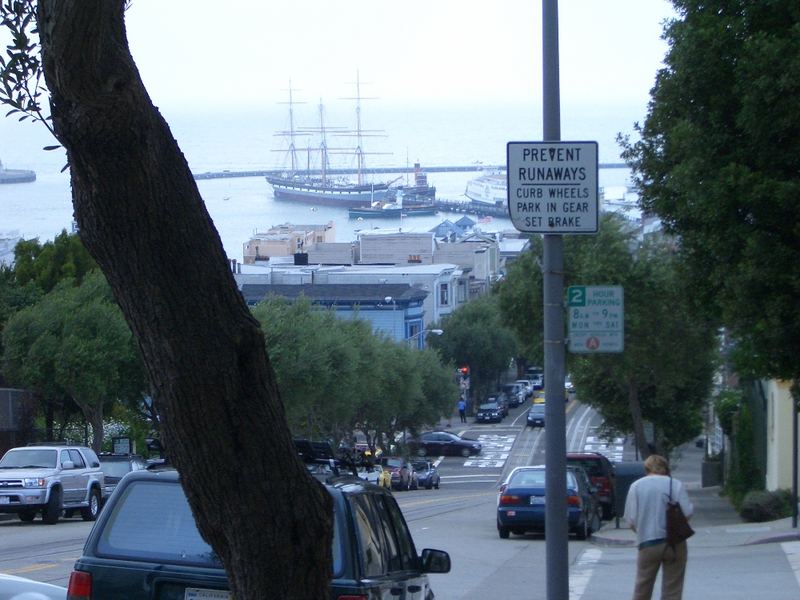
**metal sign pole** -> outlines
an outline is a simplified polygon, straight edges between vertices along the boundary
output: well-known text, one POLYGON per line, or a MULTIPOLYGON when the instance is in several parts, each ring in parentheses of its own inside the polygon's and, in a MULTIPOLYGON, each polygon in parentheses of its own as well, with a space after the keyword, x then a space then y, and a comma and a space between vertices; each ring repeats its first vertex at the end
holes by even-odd
MULTIPOLYGON (((544 351, 545 364, 546 431, 546 568, 548 600, 569 600, 568 531, 566 497, 566 426, 564 385, 565 365, 563 298, 563 235, 545 234, 543 248, 544 351)), ((560 141, 560 97, 558 31, 558 0, 543 0, 543 141, 560 141)))

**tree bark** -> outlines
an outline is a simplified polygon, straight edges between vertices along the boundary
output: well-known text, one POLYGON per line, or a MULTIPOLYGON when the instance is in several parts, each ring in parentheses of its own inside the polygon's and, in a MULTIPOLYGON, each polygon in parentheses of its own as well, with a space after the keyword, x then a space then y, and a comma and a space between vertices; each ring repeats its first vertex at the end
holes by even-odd
POLYGON ((641 409, 641 405, 639 401, 637 384, 635 378, 630 378, 628 382, 628 403, 633 425, 636 443, 641 459, 644 460, 651 454, 650 449, 645 438, 644 427, 641 409))
POLYGON ((234 597, 239 600, 326 598, 331 570, 331 499, 325 490, 310 477, 297 457, 260 328, 237 290, 219 238, 187 164, 164 119, 150 101, 128 48, 124 22, 124 0, 39 0, 37 13, 45 77, 50 93, 54 131, 67 152, 75 214, 82 241, 105 274, 139 345, 151 382, 170 460, 176 465, 200 531, 224 562, 234 597))

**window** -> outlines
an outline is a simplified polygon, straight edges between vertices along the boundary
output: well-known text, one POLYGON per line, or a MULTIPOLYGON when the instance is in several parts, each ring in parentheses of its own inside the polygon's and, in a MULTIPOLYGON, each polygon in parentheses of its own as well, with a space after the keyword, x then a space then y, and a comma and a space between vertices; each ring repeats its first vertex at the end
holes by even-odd
POLYGON ((385 575, 387 571, 387 567, 382 550, 382 541, 380 533, 372 519, 373 509, 367 497, 363 495, 355 495, 348 498, 352 508, 358 541, 358 549, 364 577, 373 577, 385 575))
POLYGON ((439 304, 443 306, 449 305, 449 284, 444 283, 439 286, 439 304))
POLYGON ((178 564, 191 564, 213 567, 222 567, 220 562, 211 548, 201 537, 196 527, 194 519, 180 484, 143 481, 128 486, 114 509, 97 545, 97 553, 102 556, 155 561, 178 564), (157 544, 153 545, 153 540, 158 540, 157 544))
POLYGON ((69 455, 76 469, 82 469, 86 467, 86 464, 82 456, 78 450, 69 450, 69 455))

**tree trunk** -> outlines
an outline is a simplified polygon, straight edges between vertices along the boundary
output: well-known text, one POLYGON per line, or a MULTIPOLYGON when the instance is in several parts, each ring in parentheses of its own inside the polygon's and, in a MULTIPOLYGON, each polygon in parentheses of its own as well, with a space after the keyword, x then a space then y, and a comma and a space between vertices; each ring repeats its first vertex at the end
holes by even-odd
POLYGON ((646 459, 650 454, 650 449, 645 438, 641 407, 638 396, 638 388, 635 379, 631 378, 628 382, 628 402, 636 440, 636 446, 642 460, 646 459))
POLYGON ((51 92, 53 127, 68 156, 74 207, 82 241, 104 272, 141 349, 163 425, 168 458, 175 464, 202 535, 209 542, 225 564, 233 596, 238 600, 327 598, 331 568, 331 499, 325 490, 310 477, 296 454, 260 327, 250 313, 236 287, 219 238, 187 164, 165 121, 150 100, 129 51, 124 24, 124 0, 40 0, 37 13, 46 82, 51 92))

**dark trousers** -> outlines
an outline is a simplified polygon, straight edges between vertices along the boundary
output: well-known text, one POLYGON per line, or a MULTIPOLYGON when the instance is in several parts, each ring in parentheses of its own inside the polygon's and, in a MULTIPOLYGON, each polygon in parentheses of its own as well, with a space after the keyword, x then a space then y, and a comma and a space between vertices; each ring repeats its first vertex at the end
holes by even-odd
POLYGON ((464 410, 459 410, 460 419, 462 423, 466 423, 467 422, 466 415, 466 411, 464 410))

